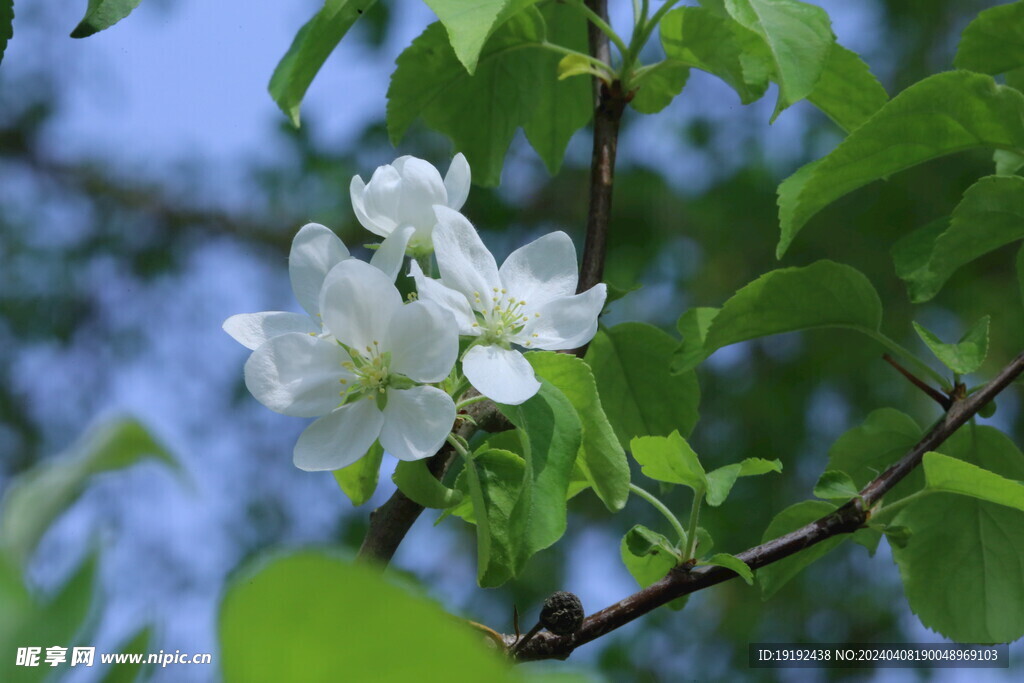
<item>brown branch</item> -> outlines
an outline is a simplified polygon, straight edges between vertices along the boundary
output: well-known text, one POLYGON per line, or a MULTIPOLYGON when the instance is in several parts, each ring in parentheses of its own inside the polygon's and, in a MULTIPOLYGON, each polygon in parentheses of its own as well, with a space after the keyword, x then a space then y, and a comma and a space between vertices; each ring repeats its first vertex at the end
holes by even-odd
MULTIPOLYGON (((799 551, 842 533, 851 533, 864 526, 874 505, 915 467, 919 465, 924 454, 940 445, 1012 382, 1024 372, 1024 353, 1021 353, 982 389, 965 398, 955 397, 943 420, 938 423, 900 460, 864 487, 859 496, 828 515, 788 534, 747 550, 736 555, 754 570, 785 558, 799 551)), ((521 661, 552 658, 565 659, 580 645, 594 640, 677 598, 734 578, 737 574, 720 566, 701 566, 688 571, 678 568, 656 583, 586 618, 580 631, 572 637, 562 637, 546 632, 539 633, 515 655, 521 661)), ((507 648, 515 642, 515 636, 504 635, 507 648)))
POLYGON ((884 353, 882 358, 891 365, 915 386, 935 401, 945 410, 949 410, 952 404, 952 399, 927 384, 900 364, 892 357, 888 353, 884 353))

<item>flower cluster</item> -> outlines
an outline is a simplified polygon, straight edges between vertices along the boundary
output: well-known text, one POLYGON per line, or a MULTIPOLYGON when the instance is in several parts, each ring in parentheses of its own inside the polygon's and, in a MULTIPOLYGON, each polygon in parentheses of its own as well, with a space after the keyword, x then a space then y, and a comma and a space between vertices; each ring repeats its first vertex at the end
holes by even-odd
POLYGON ((407 155, 377 169, 367 184, 357 175, 350 186, 353 209, 362 226, 384 238, 369 263, 352 258, 342 241, 328 228, 314 223, 302 227, 294 238, 289 259, 291 286, 306 315, 279 311, 234 315, 224 322, 225 331, 253 352, 245 365, 245 384, 254 397, 270 409, 287 415, 318 418, 302 433, 294 449, 294 463, 303 470, 336 470, 357 461, 375 442, 400 460, 414 460, 431 456, 449 436, 456 416, 456 402, 469 385, 497 403, 520 404, 535 396, 541 385, 520 349, 564 350, 579 347, 592 339, 607 295, 603 283, 577 295, 577 268, 574 244, 564 232, 553 232, 512 252, 500 268, 469 221, 459 212, 469 194, 470 168, 461 153, 455 157, 444 180, 430 163, 407 155), (405 303, 394 283, 408 254, 418 296, 405 303), (459 336, 466 338, 465 351, 459 359, 459 336), (434 254, 439 278, 432 277, 434 254))

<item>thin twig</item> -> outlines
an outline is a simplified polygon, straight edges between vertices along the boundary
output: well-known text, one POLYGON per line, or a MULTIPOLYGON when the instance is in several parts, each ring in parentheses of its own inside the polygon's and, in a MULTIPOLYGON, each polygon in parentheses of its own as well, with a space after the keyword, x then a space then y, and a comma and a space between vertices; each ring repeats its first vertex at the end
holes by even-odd
POLYGON ((882 358, 891 365, 915 386, 939 404, 943 409, 948 411, 953 402, 951 398, 943 394, 927 384, 922 380, 901 365, 891 356, 886 352, 882 358))
MULTIPOLYGON (((839 534, 854 532, 865 524, 872 508, 890 490, 920 463, 925 453, 935 449, 1024 372, 1024 353, 1021 353, 982 389, 966 397, 956 397, 945 416, 901 459, 864 487, 860 495, 833 512, 790 533, 737 554, 751 569, 758 569, 839 534)), ((719 566, 703 565, 687 571, 674 570, 661 580, 586 618, 581 629, 573 638, 556 636, 548 632, 540 633, 515 654, 519 661, 556 658, 565 659, 578 646, 596 639, 679 597, 695 592, 736 577, 734 572, 719 566)), ((504 635, 506 644, 511 645, 515 636, 504 635)))

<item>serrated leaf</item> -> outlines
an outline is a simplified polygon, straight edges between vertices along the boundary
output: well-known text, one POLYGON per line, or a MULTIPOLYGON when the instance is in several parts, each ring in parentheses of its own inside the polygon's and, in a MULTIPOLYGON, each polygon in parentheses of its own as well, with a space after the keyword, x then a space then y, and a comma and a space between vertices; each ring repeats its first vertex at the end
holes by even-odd
POLYGON ((978 148, 1024 149, 1024 94, 1012 88, 997 85, 992 77, 965 71, 938 73, 911 86, 888 102, 869 120, 855 130, 827 156, 802 168, 779 186, 778 199, 780 210, 781 235, 776 254, 780 258, 809 219, 833 201, 866 184, 928 160, 952 153, 978 148))
POLYGON ((387 125, 390 140, 396 145, 417 117, 452 140, 458 150, 465 154, 473 170, 474 183, 493 186, 498 184, 505 154, 518 126, 553 174, 559 169, 569 140, 574 132, 586 124, 592 116, 592 96, 590 84, 584 79, 557 80, 558 55, 535 46, 546 40, 586 52, 586 22, 568 7, 552 3, 540 11, 531 7, 512 16, 485 42, 474 75, 468 74, 456 56, 440 23, 431 24, 400 56, 388 90, 387 125))
POLYGON ((425 0, 426 4, 433 10, 447 30, 449 40, 454 52, 469 74, 473 74, 484 45, 493 32, 514 14, 538 2, 537 0, 425 0))
POLYGON ((700 391, 696 376, 692 371, 677 375, 670 374, 669 367, 677 342, 668 334, 652 326, 641 323, 623 323, 612 328, 599 330, 590 344, 585 359, 592 369, 605 412, 621 444, 626 447, 634 436, 667 435, 675 430, 689 436, 697 422, 700 391))
POLYGON ((705 71, 722 79, 736 91, 742 103, 748 104, 760 98, 767 88, 772 71, 771 56, 762 38, 727 15, 696 7, 683 7, 669 12, 662 19, 659 29, 662 44, 668 57, 688 66, 705 71))
POLYGON ((127 16, 140 4, 141 0, 89 0, 85 15, 69 36, 73 38, 85 38, 108 28, 127 16))
POLYGON ((653 67, 644 78, 630 104, 636 111, 646 114, 653 114, 659 112, 669 105, 674 98, 681 93, 689 77, 689 67, 681 62, 670 59, 666 59, 653 67))
POLYGON ((956 344, 944 344, 936 335, 916 322, 912 324, 921 338, 940 361, 954 372, 960 374, 968 374, 978 369, 987 356, 989 336, 988 338, 990 316, 985 315, 966 332, 956 344))
POLYGON ((962 33, 954 61, 956 68, 991 74, 1000 74, 1024 65, 1024 3, 1014 2, 982 10, 967 26, 962 33))
POLYGON ((858 55, 837 43, 833 43, 821 75, 807 99, 844 130, 849 132, 857 128, 878 111, 889 99, 885 89, 858 55))
POLYGON ((1024 177, 994 175, 981 178, 966 190, 950 219, 947 229, 936 237, 926 263, 913 271, 899 274, 907 283, 912 302, 921 303, 934 297, 954 272, 967 263, 997 248, 1024 238, 1024 177))
MULTIPOLYGON (((901 510, 893 520, 893 524, 907 527, 912 532, 904 547, 894 546, 892 552, 899 568, 910 607, 925 626, 957 642, 990 643, 1011 642, 1024 635, 1024 573, 1024 511, 965 495, 937 493, 915 501, 901 510)), ((967 467, 955 466, 970 478, 963 486, 974 488, 981 478, 976 470, 965 471, 972 465, 1014 482, 1024 480, 1024 456, 1008 437, 991 427, 968 425, 958 431, 938 449, 943 454, 963 461, 967 467)))
POLYGON ((376 440, 365 456, 348 466, 332 473, 340 488, 356 507, 363 505, 370 499, 376 490, 379 478, 379 472, 383 457, 384 450, 376 440))
POLYGON ((882 312, 881 303, 875 289, 864 275, 852 267, 823 259, 809 266, 782 269, 769 272, 738 291, 711 320, 700 353, 685 344, 675 358, 675 370, 687 370, 695 360, 705 358, 719 348, 742 341, 785 332, 824 327, 852 328, 872 336, 879 329, 882 312))
POLYGON ((13 0, 0 0, 0 64, 2 62, 8 41, 13 37, 13 25, 14 13, 13 0))
POLYGON ((958 494, 1024 511, 1024 484, 1018 481, 1011 480, 967 462, 935 452, 927 452, 923 458, 926 488, 931 490, 958 494))
POLYGON ((775 77, 778 81, 780 92, 773 119, 788 106, 806 97, 813 91, 821 76, 835 40, 827 13, 819 7, 794 0, 726 0, 725 7, 729 14, 742 25, 761 36, 767 45, 775 66, 775 77))
POLYGON ((700 564, 720 566, 729 569, 733 571, 749 585, 753 585, 753 573, 749 566, 742 560, 732 555, 724 553, 720 553, 701 561, 700 564))
MULTIPOLYGON (((808 566, 819 559, 846 539, 846 534, 829 538, 797 553, 759 569, 757 577, 762 593, 762 599, 766 600, 771 597, 785 584, 808 566)), ((835 505, 822 501, 804 501, 786 508, 775 516, 763 535, 762 542, 766 542, 800 528, 809 523, 821 518, 837 509, 835 505)))
MULTIPOLYGON (((844 433, 830 448, 827 469, 845 472, 851 477, 855 488, 859 490, 907 453, 923 436, 922 430, 912 418, 897 410, 890 408, 882 408, 869 413, 863 424, 844 433)), ((919 488, 921 484, 921 472, 914 470, 885 497, 887 503, 898 499, 919 488)))
POLYGON ((268 89, 273 99, 296 127, 300 124, 300 105, 305 94, 314 78, 328 57, 361 15, 375 4, 376 0, 325 0, 324 6, 299 30, 289 48, 276 67, 269 84, 268 89))
POLYGON ((524 354, 538 376, 550 382, 562 392, 576 411, 582 424, 582 442, 576 463, 598 496, 612 513, 623 508, 628 498, 630 478, 629 466, 625 452, 618 440, 599 399, 596 382, 589 366, 582 360, 568 354, 541 351, 524 354))
POLYGON ((459 514, 469 521, 476 524, 478 545, 478 582, 481 586, 491 587, 500 585, 516 574, 516 558, 528 553, 528 548, 521 547, 526 540, 525 536, 517 533, 516 525, 512 521, 515 508, 521 492, 525 465, 522 458, 512 452, 498 449, 487 449, 476 453, 464 471, 469 475, 465 479, 472 503, 471 514, 455 512, 466 503, 452 509, 454 514, 459 514))
POLYGON ((813 489, 813 493, 816 497, 827 500, 847 500, 860 496, 859 490, 849 475, 843 471, 830 469, 825 471, 821 476, 813 489))
POLYGON ((392 476, 393 480, 397 486, 408 498, 425 507, 442 509, 451 507, 461 502, 464 495, 459 491, 444 486, 429 470, 424 460, 399 462, 392 476))
POLYGON ((753 476, 774 472, 782 472, 782 463, 778 459, 772 460, 757 458, 746 458, 742 462, 724 466, 707 473, 707 491, 706 498, 708 505, 717 506, 724 502, 738 477, 753 476))
POLYGON ((686 440, 675 430, 667 437, 650 436, 633 438, 630 444, 630 449, 633 456, 641 466, 642 473, 649 478, 668 483, 684 485, 701 494, 708 489, 706 475, 697 455, 686 440))
POLYGON ((663 536, 641 525, 635 525, 623 537, 620 548, 620 553, 623 563, 640 586, 647 587, 664 577, 678 562, 678 557, 670 541, 663 536))
POLYGON ((0 520, 0 547, 6 550, 19 562, 26 562, 40 539, 54 519, 75 501, 85 489, 88 480, 93 474, 127 467, 146 458, 157 459, 176 467, 176 462, 167 450, 152 437, 144 425, 131 417, 118 417, 94 425, 61 455, 26 472, 12 483, 2 501, 0 520))

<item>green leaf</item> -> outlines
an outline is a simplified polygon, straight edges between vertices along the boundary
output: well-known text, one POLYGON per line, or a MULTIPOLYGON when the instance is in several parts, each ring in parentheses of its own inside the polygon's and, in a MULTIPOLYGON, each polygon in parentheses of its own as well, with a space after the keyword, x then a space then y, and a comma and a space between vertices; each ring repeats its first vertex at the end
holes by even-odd
POLYGON ((676 356, 674 369, 687 370, 695 360, 705 358, 719 348, 742 341, 784 332, 823 327, 840 327, 856 329, 871 336, 879 329, 882 313, 881 303, 874 288, 864 275, 852 267, 823 259, 809 266, 789 268, 771 271, 739 290, 710 321, 702 351, 698 353, 685 342, 676 356))
POLYGON ((553 174, 559 170, 570 136, 589 121, 592 115, 591 87, 586 79, 557 80, 558 54, 534 46, 545 39, 586 53, 586 22, 569 7, 554 3, 544 7, 543 12, 531 7, 514 15, 492 34, 482 49, 474 75, 468 74, 456 56, 440 23, 431 24, 400 56, 388 90, 387 125, 390 141, 397 145, 411 124, 419 117, 431 128, 447 135, 467 158, 473 169, 474 182, 493 186, 499 183, 504 156, 518 126, 553 174))
POLYGON ((13 37, 13 25, 14 13, 13 0, 0 0, 0 64, 3 58, 8 41, 13 37))
POLYGON ((896 548, 905 548, 911 537, 912 533, 910 529, 904 526, 888 525, 884 527, 883 531, 889 544, 896 548))
POLYGON ((926 267, 933 250, 936 239, 949 227, 949 217, 943 217, 914 230, 901 237, 892 247, 891 252, 896 273, 902 279, 907 280, 913 276, 915 272, 919 271, 926 267))
POLYGON ((954 493, 971 497, 1024 511, 1024 483, 1011 480, 967 462, 935 452, 927 452, 923 458, 926 486, 930 490, 954 493))
POLYGON ((652 326, 640 323, 623 323, 612 328, 599 330, 590 344, 585 359, 592 369, 604 409, 621 444, 626 447, 634 436, 667 435, 675 430, 689 436, 697 422, 700 391, 695 373, 687 372, 681 375, 670 375, 669 367, 677 342, 668 334, 652 326))
POLYGON ((835 40, 827 13, 819 7, 794 0, 726 0, 725 6, 730 15, 742 25, 761 36, 767 45, 775 66, 775 76, 778 81, 780 92, 773 119, 788 106, 810 95, 822 74, 835 40))
POLYGON ((175 461, 168 451, 154 439, 143 425, 131 417, 118 417, 96 425, 85 433, 60 456, 26 472, 12 483, 2 502, 0 521, 0 546, 12 554, 16 561, 23 563, 27 561, 40 539, 54 519, 77 499, 85 489, 89 478, 96 473, 124 468, 146 458, 153 458, 175 466, 175 461))
POLYGON ((85 15, 69 36, 73 38, 85 38, 110 27, 128 15, 140 4, 141 0, 89 0, 85 15))
POLYGON ((306 551, 251 565, 231 582, 221 605, 219 619, 220 663, 224 678, 229 681, 331 681, 335 680, 368 681, 422 680, 424 671, 444 672, 446 682, 507 681, 510 677, 508 670, 494 652, 488 652, 480 634, 446 612, 437 605, 390 582, 374 567, 350 564, 319 551, 306 551))
POLYGON ((954 372, 960 374, 968 374, 978 369, 987 356, 988 345, 990 316, 985 315, 966 332, 956 344, 944 344, 936 335, 916 322, 912 322, 918 334, 939 360, 954 372))
POLYGON ((735 90, 744 104, 748 104, 760 98, 767 88, 773 67, 767 46, 760 36, 729 17, 699 7, 685 7, 668 12, 663 18, 659 28, 662 45, 669 58, 719 77, 735 90))
POLYGON ((413 501, 427 508, 449 508, 459 503, 463 498, 463 493, 445 486, 428 470, 425 460, 399 462, 392 476, 393 481, 404 494, 413 501))
POLYGON ((667 538, 641 525, 635 525, 623 537, 620 548, 620 553, 623 563, 640 586, 645 588, 666 576, 670 570, 678 564, 678 552, 667 538))
POLYGON ((782 471, 782 464, 779 459, 769 460, 758 458, 746 458, 742 462, 724 466, 707 473, 707 490, 706 499, 709 505, 718 506, 727 498, 737 478, 747 476, 752 476, 782 471))
MULTIPOLYGON (((908 527, 911 534, 904 547, 894 546, 892 552, 900 571, 909 605, 925 626, 957 642, 988 643, 1012 642, 1024 635, 1024 565, 1024 512, 1005 505, 978 499, 969 495, 934 494, 915 501, 899 511, 892 524, 908 527)), ((1008 437, 991 427, 968 425, 955 433, 939 450, 944 454, 971 464, 966 467, 952 467, 944 460, 932 458, 932 480, 946 486, 972 490, 995 483, 969 467, 973 465, 1015 482, 1024 480, 1024 456, 1008 437), (962 484, 946 479, 953 472, 968 479, 962 484), (938 473, 934 467, 937 461, 940 465, 938 473)), ((1008 502, 1017 498, 999 482, 993 495, 1008 502)))
POLYGON ((837 43, 833 43, 821 75, 807 99, 844 130, 849 132, 857 128, 878 111, 888 100, 887 92, 858 55, 837 43))
POLYGON ((979 13, 963 31, 954 60, 956 68, 991 74, 1000 74, 1024 65, 1024 3, 1015 2, 990 8, 979 13))
POLYGON ((1017 255, 1015 264, 1018 281, 1018 285, 1023 302, 1024 300, 1024 246, 1022 246, 1017 255))
POLYGON ((723 553, 720 553, 700 562, 702 564, 720 566, 732 570, 749 585, 753 585, 753 573, 749 566, 742 560, 732 555, 723 553))
POLYGON ((309 86, 328 57, 360 16, 374 5, 377 0, 325 0, 324 6, 299 30, 288 50, 278 64, 271 78, 268 88, 272 98, 297 128, 300 124, 300 105, 309 86))
POLYGON ((525 466, 521 489, 510 524, 513 533, 521 542, 513 559, 513 574, 517 576, 532 554, 551 545, 561 537, 566 527, 566 504, 568 488, 577 454, 582 441, 582 428, 580 420, 568 399, 553 385, 542 378, 539 393, 521 405, 512 406, 499 404, 500 411, 520 430, 525 466))
MULTIPOLYGON (((863 424, 844 433, 830 448, 827 469, 845 472, 851 477, 854 487, 859 490, 907 453, 923 436, 922 430, 914 420, 905 414, 892 408, 882 408, 869 413, 863 424)), ((894 501, 919 488, 921 484, 920 473, 915 470, 886 495, 886 502, 894 501)))
POLYGON ((449 40, 456 56, 471 76, 475 71, 480 54, 488 38, 511 16, 529 6, 536 4, 539 0, 474 0, 470 2, 463 0, 425 0, 426 4, 433 10, 447 30, 449 40))
POLYGON ((383 457, 384 450, 376 440, 365 456, 348 466, 339 470, 335 470, 333 474, 340 488, 351 501, 354 506, 360 506, 366 503, 372 496, 376 490, 379 477, 379 472, 383 457))
POLYGON ((615 434, 600 402, 594 377, 588 365, 582 360, 568 354, 540 351, 524 354, 538 376, 550 382, 562 392, 576 411, 582 423, 582 445, 576 462, 595 492, 611 512, 621 510, 628 498, 630 478, 629 465, 624 451, 615 434))
POLYGON ((850 476, 845 472, 838 470, 827 470, 821 475, 812 492, 816 497, 827 500, 840 500, 845 501, 859 496, 860 492, 850 476))
POLYGON ((714 319, 722 309, 709 307, 700 307, 688 310, 677 320, 677 328, 682 338, 682 343, 673 353, 671 371, 675 374, 688 371, 695 367, 705 359, 704 346, 706 342, 707 334, 714 319))
MULTIPOLYGON (((784 585, 804 569, 844 541, 847 536, 842 535, 829 538, 795 554, 759 569, 758 578, 764 600, 769 599, 784 585)), ((766 542, 796 530, 834 511, 837 507, 829 502, 811 500, 798 503, 788 507, 775 516, 763 535, 762 542, 766 542)))
POLYGON ((669 105, 674 98, 681 93, 689 77, 689 67, 685 64, 671 59, 667 59, 654 65, 644 78, 630 104, 636 111, 646 114, 653 114, 659 112, 669 105))
POLYGON ((526 539, 519 531, 519 527, 512 521, 516 505, 521 493, 525 463, 518 455, 509 451, 496 449, 486 449, 475 454, 466 469, 472 507, 471 514, 460 514, 463 518, 477 526, 478 549, 478 583, 484 587, 496 587, 515 575, 517 558, 529 554, 529 549, 523 546, 526 539), (486 513, 481 516, 481 509, 486 513))
POLYGON ((1024 177, 992 175, 982 178, 969 187, 952 214, 947 229, 936 237, 926 263, 913 271, 900 274, 907 282, 912 301, 921 303, 934 297, 953 273, 963 265, 997 248, 1024 238, 1024 177))
POLYGON ((1024 155, 1014 151, 1004 150, 998 149, 993 154, 993 160, 995 164, 997 175, 1012 175, 1017 173, 1024 164, 1024 155))
MULTIPOLYGON (((105 676, 101 679, 101 683, 133 683, 138 677, 142 667, 142 662, 136 663, 124 663, 109 667, 105 676)), ((152 630, 149 626, 141 629, 115 649, 120 653, 139 653, 148 651, 152 635, 152 630)))
POLYGON ((781 230, 776 256, 781 258, 797 234, 810 218, 833 201, 864 185, 920 163, 945 155, 976 148, 1024 149, 1024 94, 1012 88, 997 85, 992 77, 965 71, 938 73, 911 86, 888 102, 869 120, 855 130, 826 157, 803 167, 781 184, 778 190, 781 230))
POLYGON ((642 467, 641 471, 647 477, 668 483, 684 485, 701 494, 707 490, 708 483, 705 472, 696 454, 685 439, 676 430, 667 437, 651 436, 633 438, 630 444, 632 455, 642 467))

